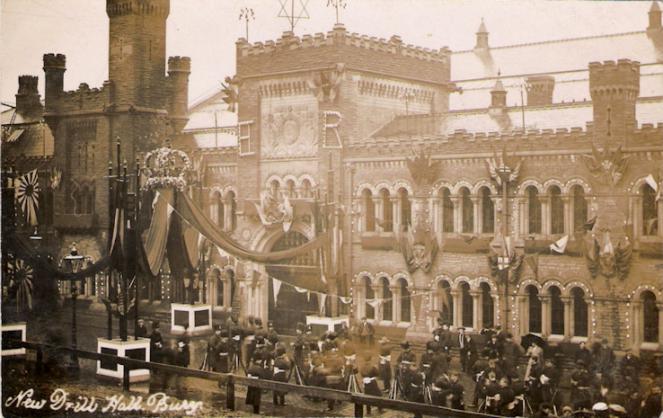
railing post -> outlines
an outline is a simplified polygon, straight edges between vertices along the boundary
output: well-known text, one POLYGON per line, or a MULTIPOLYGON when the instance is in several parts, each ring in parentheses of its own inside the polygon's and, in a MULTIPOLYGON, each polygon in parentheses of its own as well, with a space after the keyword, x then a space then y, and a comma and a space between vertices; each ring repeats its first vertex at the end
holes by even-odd
POLYGON ((363 411, 364 409, 362 404, 356 401, 355 400, 354 407, 354 416, 357 418, 363 418, 363 411))
POLYGON ((235 387, 233 375, 229 375, 227 379, 226 386, 226 408, 232 411, 236 410, 235 409, 235 387))
POLYGON ((37 347, 36 350, 36 374, 38 375, 42 374, 43 370, 43 352, 41 347, 37 347))
POLYGON ((129 391, 130 389, 130 367, 128 364, 124 364, 123 367, 123 390, 125 391, 129 391))

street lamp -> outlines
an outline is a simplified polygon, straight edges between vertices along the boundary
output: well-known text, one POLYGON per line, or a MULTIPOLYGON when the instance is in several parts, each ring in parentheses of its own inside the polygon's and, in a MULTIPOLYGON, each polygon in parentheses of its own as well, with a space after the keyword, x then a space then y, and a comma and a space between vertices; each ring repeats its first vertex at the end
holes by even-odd
MULTIPOLYGON (((77 324, 76 320, 77 306, 77 298, 79 294, 77 285, 78 280, 71 280, 72 313, 71 347, 75 350, 77 349, 77 324)), ((74 273, 80 270, 86 257, 78 254, 78 251, 76 247, 76 243, 74 242, 68 255, 63 258, 63 264, 68 271, 74 273)), ((72 352, 70 369, 77 371, 79 369, 78 358, 76 352, 72 352)))

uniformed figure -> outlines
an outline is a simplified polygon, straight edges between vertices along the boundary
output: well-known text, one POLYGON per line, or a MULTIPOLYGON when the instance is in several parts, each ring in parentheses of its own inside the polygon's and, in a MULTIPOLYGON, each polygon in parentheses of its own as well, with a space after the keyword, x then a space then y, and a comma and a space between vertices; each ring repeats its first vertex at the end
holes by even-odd
POLYGON ((397 359, 399 366, 404 364, 408 366, 414 365, 416 361, 416 356, 411 350, 410 342, 406 341, 401 343, 401 346, 403 350, 399 355, 397 359))
POLYGON ((624 377, 628 376, 632 378, 634 381, 638 381, 640 376, 640 359, 636 356, 633 353, 630 349, 627 349, 625 355, 622 359, 620 363, 620 372, 624 377))
POLYGON ((425 386, 431 386, 434 381, 434 377, 433 372, 435 359, 434 354, 434 350, 435 346, 434 342, 430 341, 426 345, 426 352, 421 355, 419 366, 419 371, 424 374, 425 378, 425 386))
POLYGON ((152 361, 157 362, 161 362, 162 352, 164 348, 164 343, 163 338, 160 331, 160 326, 159 321, 152 321, 152 333, 150 336, 150 356, 152 361))
POLYGON ((592 405, 591 393, 590 389, 591 385, 591 376, 587 369, 583 360, 580 359, 576 361, 576 369, 571 376, 571 384, 572 388, 571 393, 571 402, 574 410, 584 409, 590 409, 592 405))
POLYGON ((306 340, 304 336, 303 324, 298 322, 296 329, 296 336, 294 342, 292 342, 294 362, 297 367, 301 370, 303 370, 304 359, 306 347, 306 340))
MULTIPOLYGON (((286 354, 286 350, 282 347, 278 347, 275 352, 275 355, 272 380, 283 382, 287 382, 290 375, 291 363, 286 354)), ((273 405, 285 405, 285 392, 274 391, 273 396, 273 405)))
POLYGON ((378 366, 379 376, 383 383, 383 387, 384 391, 389 391, 391 387, 392 372, 391 363, 391 347, 389 341, 386 337, 382 337, 379 341, 379 361, 378 366))
MULTIPOLYGON (((247 388, 246 400, 245 403, 253 406, 253 411, 255 414, 259 414, 260 403, 261 393, 261 388, 253 387, 249 385, 247 388)), ((247 370, 247 377, 253 379, 260 379, 264 378, 263 374, 264 370, 261 364, 261 358, 255 357, 247 370)))
MULTIPOLYGON (((382 393, 378 385, 377 378, 379 374, 378 369, 373 362, 370 354, 365 354, 363 358, 364 364, 360 371, 362 378, 363 390, 364 394, 372 396, 382 396, 382 393)), ((367 414, 371 414, 371 405, 366 405, 367 414)))
POLYGON ((502 359, 502 343, 498 341, 498 337, 497 334, 492 334, 489 341, 485 345, 484 349, 489 358, 495 358, 502 359))
POLYGON ((276 344, 279 340, 279 336, 274 327, 273 321, 268 321, 267 340, 271 345, 275 346, 276 344))
POLYGON ((220 329, 220 338, 215 348, 215 356, 217 371, 223 373, 229 373, 231 369, 231 354, 232 344, 228 337, 228 333, 226 329, 220 329))
POLYGON ((455 409, 464 410, 464 390, 463 386, 459 382, 459 373, 454 371, 450 374, 449 378, 449 382, 443 395, 443 399, 445 399, 445 406, 450 405, 451 408, 455 409))
POLYGON ((469 335, 465 334, 465 327, 460 327, 458 337, 458 343, 460 354, 462 369, 464 372, 469 373, 476 358, 477 355, 476 348, 474 341, 469 335))

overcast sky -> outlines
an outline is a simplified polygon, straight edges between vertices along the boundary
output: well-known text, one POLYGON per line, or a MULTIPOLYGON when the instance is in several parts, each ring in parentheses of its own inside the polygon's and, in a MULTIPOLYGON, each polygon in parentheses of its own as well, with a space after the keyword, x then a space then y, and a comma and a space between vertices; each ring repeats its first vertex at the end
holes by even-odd
MULTIPOLYGON (((407 0, 346 0, 347 7, 341 10, 341 20, 349 31, 386 38, 398 33, 406 43, 432 48, 447 46, 453 50, 470 49, 474 44, 476 31, 482 16, 489 30, 491 46, 600 34, 644 30, 647 25, 647 15, 651 2, 581 1, 487 1, 407 0)), ((108 19, 105 13, 105 0, 0 0, 0 96, 4 102, 14 103, 18 74, 38 74, 43 97, 42 53, 66 53, 65 90, 73 90, 83 81, 93 87, 100 87, 108 74, 108 19)), ((167 55, 184 55, 192 57, 192 72, 190 80, 190 102, 213 91, 225 76, 234 74, 235 40, 245 33, 244 22, 238 20, 240 9, 251 6, 255 12, 255 20, 250 22, 249 38, 251 42, 275 39, 289 27, 287 20, 277 17, 281 8, 279 0, 172 0, 167 29, 167 55)), ((307 6, 310 19, 300 21, 295 29, 297 35, 330 31, 335 21, 335 10, 327 6, 327 0, 302 0, 307 6)), ((295 0, 296 9, 300 8, 300 0, 295 0)))

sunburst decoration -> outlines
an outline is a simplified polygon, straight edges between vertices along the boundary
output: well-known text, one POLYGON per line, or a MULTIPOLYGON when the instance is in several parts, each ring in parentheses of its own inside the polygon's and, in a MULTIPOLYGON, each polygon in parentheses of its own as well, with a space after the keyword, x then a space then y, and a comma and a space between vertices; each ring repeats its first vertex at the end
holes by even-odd
POLYGON ((17 312, 25 307, 29 310, 32 310, 33 280, 34 274, 32 267, 24 262, 23 260, 18 259, 9 265, 10 269, 10 277, 13 279, 10 283, 10 287, 15 287, 16 291, 16 298, 17 312))
POLYGON ((22 210, 26 217, 26 220, 29 225, 37 225, 37 211, 39 208, 39 195, 40 191, 39 180, 37 170, 33 170, 19 178, 19 182, 16 194, 18 202, 22 210))

